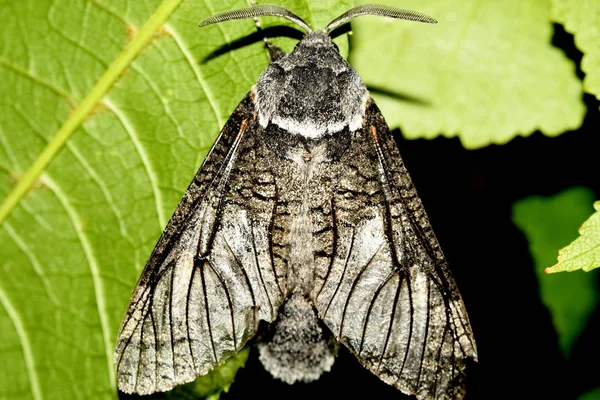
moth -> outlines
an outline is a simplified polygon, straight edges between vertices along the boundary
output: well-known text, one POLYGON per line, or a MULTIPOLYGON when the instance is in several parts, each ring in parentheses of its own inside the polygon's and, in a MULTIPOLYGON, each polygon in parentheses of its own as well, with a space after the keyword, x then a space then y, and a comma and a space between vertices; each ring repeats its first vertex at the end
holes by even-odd
POLYGON ((421 13, 377 5, 361 5, 348 10, 322 30, 314 31, 299 17, 281 6, 263 4, 215 15, 202 22, 201 26, 237 19, 276 16, 291 20, 307 33, 289 55, 271 45, 272 61, 231 115, 160 238, 136 286, 118 336, 115 359, 120 390, 144 394, 167 390, 205 374, 244 347, 250 339, 259 336, 259 358, 265 368, 276 378, 289 383, 314 381, 333 366, 338 343, 347 347, 362 364, 382 380, 419 399, 461 399, 465 393, 466 365, 478 356, 466 310, 450 270, 385 121, 357 72, 342 58, 329 33, 355 17, 368 14, 432 23, 437 21, 421 13))

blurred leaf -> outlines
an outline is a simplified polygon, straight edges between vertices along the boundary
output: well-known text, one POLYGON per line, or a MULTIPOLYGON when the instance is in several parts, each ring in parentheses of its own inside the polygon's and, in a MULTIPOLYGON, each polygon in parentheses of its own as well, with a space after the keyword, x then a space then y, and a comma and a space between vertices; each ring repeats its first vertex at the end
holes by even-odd
POLYGON ((578 397, 578 400, 600 400, 600 387, 587 392, 582 395, 578 397))
MULTIPOLYGON (((136 281, 158 237, 227 117, 255 82, 269 61, 260 38, 256 42, 219 53, 226 44, 242 40, 256 31, 252 20, 230 22, 199 29, 198 22, 214 13, 247 6, 248 1, 187 1, 169 0, 125 1, 113 0, 26 0, 1 2, 0 11, 2 46, 0 53, 0 207, 6 212, 0 219, 0 399, 110 399, 116 397, 116 382, 112 359, 117 330, 136 281), (8 197, 24 176, 34 179, 23 194, 8 197), (49 145, 52 151, 44 153, 46 162, 33 164, 49 145)), ((348 9, 348 2, 295 0, 280 2, 310 22, 323 24, 348 9)))
POLYGON ((494 143, 499 144, 506 143, 516 136, 527 136, 538 130, 551 137, 580 126, 585 112, 581 83, 576 76, 574 64, 561 51, 551 45, 553 30, 552 23, 548 20, 549 4, 548 0, 509 0, 492 2, 476 0, 440 0, 423 2, 419 0, 385 0, 386 4, 421 11, 438 19, 438 25, 421 24, 405 21, 384 21, 376 17, 359 18, 352 24, 356 35, 352 37, 350 60, 372 91, 374 97, 391 127, 400 127, 406 138, 431 138, 441 135, 449 137, 458 136, 465 148, 477 148, 494 143))
POLYGON ((587 271, 600 267, 600 201, 594 203, 594 207, 597 211, 585 221, 579 230, 580 236, 566 247, 559 250, 558 263, 545 271, 551 273, 566 271, 574 271, 580 269, 587 271))
POLYGON ((585 91, 595 95, 600 101, 600 48, 597 43, 600 43, 600 2, 596 0, 552 0, 551 15, 552 20, 565 26, 565 30, 573 34, 576 46, 583 52, 583 57, 581 63, 581 69, 586 75, 583 82, 585 91))
POLYGON ((551 313, 553 322, 559 336, 560 344, 564 354, 568 355, 572 345, 584 328, 597 303, 598 295, 596 285, 596 275, 580 273, 553 275, 549 275, 544 272, 545 268, 554 262, 556 250, 576 237, 578 224, 590 213, 590 205, 594 194, 586 188, 572 188, 550 197, 530 197, 517 201, 513 207, 513 221, 524 233, 528 240, 540 286, 540 297, 551 313))

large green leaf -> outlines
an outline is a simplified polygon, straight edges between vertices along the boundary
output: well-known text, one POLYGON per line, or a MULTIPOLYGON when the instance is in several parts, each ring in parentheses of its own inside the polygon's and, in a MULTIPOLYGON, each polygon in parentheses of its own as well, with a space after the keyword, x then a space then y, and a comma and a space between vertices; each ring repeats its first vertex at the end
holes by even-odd
MULTIPOLYGON (((200 1, 156 0, 134 1, 108 0, 24 0, 0 2, 0 34, 3 42, 0 51, 0 261, 0 399, 108 399, 116 396, 116 382, 112 361, 115 337, 133 286, 157 238, 225 120, 269 62, 261 42, 216 54, 217 49, 256 31, 252 20, 225 23, 200 30, 197 22, 214 13, 248 5, 247 1, 200 1)), ((280 2, 319 27, 348 8, 349 2, 296 0, 280 2)))
POLYGON ((380 89, 374 96, 391 127, 400 127, 407 138, 432 138, 439 135, 458 136, 465 147, 472 148, 505 143, 518 135, 527 136, 538 130, 551 137, 580 126, 585 110, 582 100, 581 82, 576 77, 574 64, 561 51, 551 45, 553 29, 548 17, 550 3, 546 0, 512 0, 494 1, 472 0, 440 0, 423 2, 419 0, 384 0, 386 4, 419 10, 439 19, 438 25, 418 24, 407 22, 385 22, 373 17, 360 18, 353 25, 360 34, 352 39, 351 61, 369 86, 380 89))
POLYGON ((573 344, 584 328, 598 300, 595 274, 576 273, 570 274, 549 275, 545 273, 545 269, 554 263, 557 249, 572 241, 577 236, 577 229, 582 220, 589 215, 593 193, 586 188, 573 188, 550 197, 530 197, 517 201, 513 207, 513 221, 526 234, 540 287, 540 297, 551 313, 553 322, 559 336, 559 341, 564 354, 568 355, 573 344))
POLYGON ((596 0, 552 0, 552 8, 551 16, 553 20, 564 25, 566 30, 574 35, 576 45, 583 53, 583 57, 581 63, 581 68, 586 75, 584 81, 584 89, 588 92, 594 94, 600 101, 600 48, 597 43, 600 43, 600 2, 596 0))

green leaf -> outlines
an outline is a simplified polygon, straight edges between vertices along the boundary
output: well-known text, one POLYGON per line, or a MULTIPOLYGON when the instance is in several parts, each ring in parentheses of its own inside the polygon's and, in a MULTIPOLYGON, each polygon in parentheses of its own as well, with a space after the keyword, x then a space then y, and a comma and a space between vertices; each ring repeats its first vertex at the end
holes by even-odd
POLYGON ((573 34, 576 46, 583 52, 583 57, 581 63, 581 69, 586 75, 583 83, 585 91, 594 95, 600 100, 600 49, 598 45, 600 38, 600 2, 593 0, 551 0, 551 19, 565 26, 565 30, 573 34))
MULTIPOLYGON (((111 399, 116 397, 116 382, 112 360, 116 335, 132 289, 158 237, 227 117, 255 82, 269 61, 261 41, 210 57, 223 46, 255 32, 253 20, 231 22, 200 29, 197 23, 214 13, 247 6, 249 2, 154 0, 125 2, 118 0, 26 0, 1 3, 0 11, 2 46, 0 53, 0 279, 0 399, 111 399)), ((310 2, 297 0, 280 2, 310 22, 323 24, 348 9, 348 2, 310 2)))
POLYGON ((581 82, 576 77, 574 64, 561 51, 551 45, 553 29, 548 17, 549 5, 548 0, 506 0, 499 2, 475 0, 440 0, 424 2, 419 0, 385 0, 386 4, 421 11, 439 20, 437 25, 411 23, 407 21, 383 21, 375 17, 358 18, 353 24, 356 34, 352 40, 351 62, 362 76, 368 86, 380 90, 373 95, 391 127, 400 127, 407 138, 431 138, 441 135, 448 137, 458 136, 466 148, 477 148, 494 143, 499 144, 506 143, 516 136, 527 136, 538 130, 551 137, 581 126, 585 110, 582 100, 581 82))
POLYGON ((589 214, 593 193, 586 188, 573 188, 550 197, 530 197, 517 201, 513 207, 513 221, 526 235, 535 266, 535 271, 539 281, 541 299, 551 313, 553 322, 559 336, 559 341, 564 354, 568 355, 574 342, 585 327, 588 320, 598 301, 595 274, 575 273, 571 274, 549 275, 543 271, 554 262, 557 249, 573 240, 576 236, 578 224, 589 214))
POLYGON ((589 217, 583 224, 579 230, 580 236, 566 247, 559 250, 558 263, 545 271, 551 273, 566 271, 573 271, 581 269, 587 271, 600 267, 600 200, 593 204, 596 212, 589 217))

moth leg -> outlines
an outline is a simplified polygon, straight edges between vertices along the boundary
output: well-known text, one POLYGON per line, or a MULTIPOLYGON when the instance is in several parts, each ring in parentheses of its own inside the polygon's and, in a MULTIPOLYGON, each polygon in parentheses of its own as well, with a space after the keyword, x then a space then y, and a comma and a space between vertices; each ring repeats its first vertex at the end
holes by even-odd
MULTIPOLYGON (((286 55, 286 54, 282 49, 270 42, 268 38, 263 35, 263 41, 266 49, 269 55, 270 63, 274 62, 280 59, 286 55)), ((259 33, 264 31, 257 16, 253 18, 256 28, 259 33)), ((252 2, 253 6, 256 3, 252 2)))
POLYGON ((268 38, 264 37, 263 39, 265 43, 265 46, 269 54, 270 62, 274 62, 280 59, 286 55, 286 53, 280 48, 269 41, 268 38))

